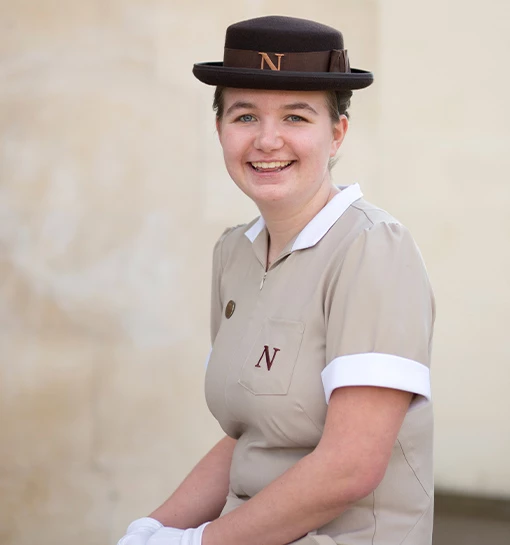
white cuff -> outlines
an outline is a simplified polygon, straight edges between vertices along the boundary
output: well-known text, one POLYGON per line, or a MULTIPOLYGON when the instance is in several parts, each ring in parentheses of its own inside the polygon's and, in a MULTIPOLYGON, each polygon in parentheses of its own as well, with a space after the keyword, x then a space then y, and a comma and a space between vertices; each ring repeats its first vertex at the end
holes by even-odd
POLYGON ((155 531, 163 527, 161 523, 155 519, 150 517, 143 517, 131 522, 127 529, 127 534, 142 532, 146 532, 155 531))
POLYGON ((181 545, 182 541, 181 541, 184 534, 186 530, 170 527, 162 527, 149 537, 148 542, 147 540, 146 545, 181 545))
POLYGON ((340 387, 353 386, 372 386, 390 388, 406 391, 423 396, 413 401, 413 408, 422 401, 431 401, 430 378, 430 371, 426 366, 416 361, 390 354, 372 353, 364 353, 337 357, 328 364, 321 373, 322 380, 325 393, 326 403, 328 403, 333 390, 340 387))
POLYGON ((197 528, 192 528, 184 530, 168 527, 161 528, 150 537, 146 545, 201 545, 203 532, 205 528, 209 523, 208 521, 197 528))
POLYGON ((150 517, 143 517, 132 522, 128 527, 126 534, 118 541, 117 545, 145 545, 152 535, 153 535, 164 526, 158 521, 150 517))
POLYGON ((205 527, 211 522, 206 522, 197 528, 185 530, 180 545, 202 545, 202 537, 205 527))

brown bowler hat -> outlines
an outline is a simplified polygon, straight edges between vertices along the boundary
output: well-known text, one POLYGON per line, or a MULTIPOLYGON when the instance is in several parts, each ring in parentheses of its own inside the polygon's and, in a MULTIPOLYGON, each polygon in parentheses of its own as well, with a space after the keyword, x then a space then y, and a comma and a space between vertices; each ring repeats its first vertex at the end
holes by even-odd
POLYGON ((347 52, 344 47, 342 34, 334 28, 309 20, 280 16, 267 16, 243 21, 227 27, 223 62, 208 62, 194 64, 193 73, 201 82, 211 85, 240 88, 286 90, 353 90, 368 87, 373 81, 373 73, 350 67, 347 52))

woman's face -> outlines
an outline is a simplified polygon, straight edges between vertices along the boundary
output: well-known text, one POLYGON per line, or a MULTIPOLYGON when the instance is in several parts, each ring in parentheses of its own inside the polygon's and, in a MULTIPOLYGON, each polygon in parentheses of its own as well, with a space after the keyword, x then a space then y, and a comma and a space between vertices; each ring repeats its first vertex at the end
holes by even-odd
POLYGON ((277 203, 281 205, 287 203, 292 206, 304 205, 326 184, 330 184, 328 165, 329 159, 335 155, 345 135, 348 124, 346 117, 342 115, 338 122, 333 124, 328 109, 325 91, 285 91, 251 90, 227 88, 224 92, 224 115, 216 124, 227 170, 238 187, 260 207, 277 203))

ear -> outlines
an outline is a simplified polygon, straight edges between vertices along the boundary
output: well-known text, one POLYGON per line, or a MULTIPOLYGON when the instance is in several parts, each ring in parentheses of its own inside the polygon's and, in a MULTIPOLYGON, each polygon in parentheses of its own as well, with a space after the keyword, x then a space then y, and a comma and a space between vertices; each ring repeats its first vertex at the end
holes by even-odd
POLYGON ((335 156, 343 141, 347 132, 349 124, 348 118, 344 115, 341 115, 339 120, 333 125, 333 139, 331 145, 330 158, 335 156))
POLYGON ((221 143, 221 120, 217 117, 216 116, 215 126, 216 124, 216 129, 220 143, 221 143))

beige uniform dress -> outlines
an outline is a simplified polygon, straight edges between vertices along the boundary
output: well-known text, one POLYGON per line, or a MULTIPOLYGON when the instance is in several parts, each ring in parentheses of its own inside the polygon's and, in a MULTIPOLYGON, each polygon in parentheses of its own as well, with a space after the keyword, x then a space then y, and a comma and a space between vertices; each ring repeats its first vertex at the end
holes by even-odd
POLYGON ((322 435, 329 398, 333 389, 346 386, 365 385, 395 388, 416 394, 395 442, 385 476, 375 491, 346 510, 339 517, 296 542, 300 544, 385 545, 431 545, 433 506, 432 439, 433 422, 429 370, 434 311, 433 296, 421 255, 408 231, 395 218, 365 201, 357 184, 345 187, 307 225, 266 271, 268 232, 262 219, 226 231, 215 246, 213 264, 212 318, 212 348, 206 372, 206 397, 209 408, 226 433, 237 440, 230 471, 230 489, 223 515, 243 503, 313 450, 322 435))

